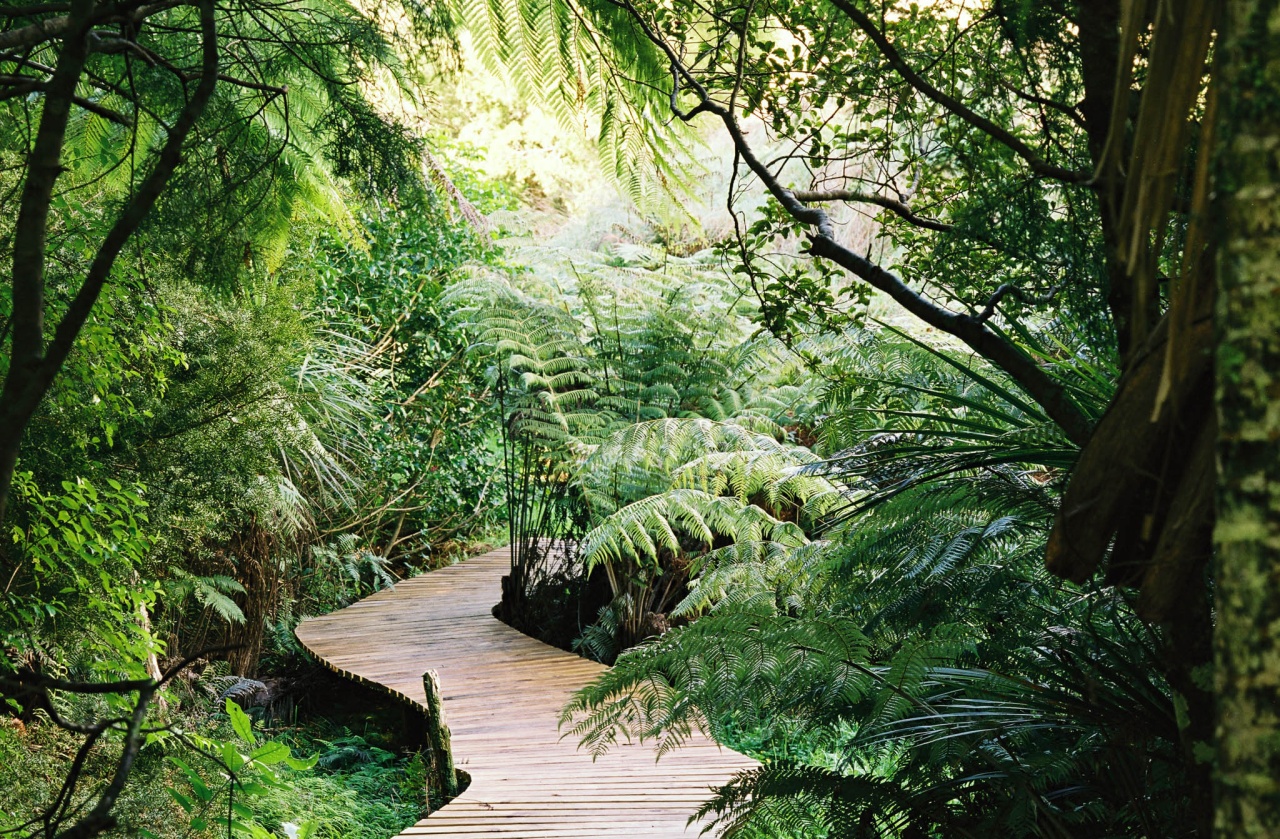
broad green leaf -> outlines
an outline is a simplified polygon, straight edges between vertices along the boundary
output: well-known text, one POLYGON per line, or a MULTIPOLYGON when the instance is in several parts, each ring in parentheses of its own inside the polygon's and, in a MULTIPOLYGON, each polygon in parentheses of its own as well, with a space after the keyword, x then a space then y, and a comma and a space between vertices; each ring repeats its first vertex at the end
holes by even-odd
POLYGON ((195 809, 195 804, 189 797, 172 787, 168 787, 167 790, 174 799, 187 813, 191 813, 195 809))
POLYGON ((284 744, 274 741, 270 741, 261 745, 251 753, 250 759, 266 765, 272 765, 286 760, 290 755, 290 748, 284 744))
POLYGON ((256 741, 253 733, 251 718, 232 700, 228 698, 226 702, 226 709, 234 731, 241 740, 251 745, 256 741))
POLYGON ((223 760, 227 770, 234 774, 239 772, 245 766, 245 759, 238 751, 233 743, 228 742, 223 744, 221 752, 223 760))
POLYGON ((291 756, 285 759, 286 764, 292 769, 296 771, 304 771, 312 768, 318 763, 318 755, 313 755, 305 758, 295 758, 291 756))

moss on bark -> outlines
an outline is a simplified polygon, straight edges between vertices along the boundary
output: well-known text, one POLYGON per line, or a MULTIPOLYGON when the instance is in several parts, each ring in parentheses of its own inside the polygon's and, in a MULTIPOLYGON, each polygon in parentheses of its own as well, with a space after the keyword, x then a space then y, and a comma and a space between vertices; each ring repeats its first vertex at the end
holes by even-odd
POLYGON ((1217 624, 1215 642, 1217 710, 1215 835, 1223 837, 1280 837, 1280 0, 1231 0, 1222 37, 1223 110, 1218 189, 1221 213, 1216 375, 1220 435, 1218 447, 1218 515, 1216 529, 1217 624))

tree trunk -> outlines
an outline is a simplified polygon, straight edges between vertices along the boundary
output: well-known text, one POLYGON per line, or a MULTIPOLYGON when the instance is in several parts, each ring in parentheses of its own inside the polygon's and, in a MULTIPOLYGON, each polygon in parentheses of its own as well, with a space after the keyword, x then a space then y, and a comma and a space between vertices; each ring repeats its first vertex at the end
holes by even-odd
POLYGON ((1215 689, 1217 694, 1215 836, 1234 839, 1280 836, 1280 0, 1230 0, 1221 43, 1223 110, 1218 189, 1221 224, 1217 318, 1218 498, 1216 581, 1215 689))

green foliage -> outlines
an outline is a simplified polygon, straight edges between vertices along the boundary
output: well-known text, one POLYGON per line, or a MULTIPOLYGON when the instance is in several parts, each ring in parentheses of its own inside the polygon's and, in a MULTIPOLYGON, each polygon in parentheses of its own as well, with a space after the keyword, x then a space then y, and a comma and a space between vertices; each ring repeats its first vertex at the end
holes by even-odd
MULTIPOLYGON (((762 452, 787 450, 771 436, 784 433, 774 421, 748 406, 756 390, 750 383, 768 367, 767 344, 747 339, 745 318, 717 315, 739 299, 703 255, 679 259, 640 248, 617 247, 613 255, 525 252, 528 274, 518 274, 514 283, 486 273, 458 285, 446 296, 484 354, 494 362, 493 387, 502 414, 509 519, 515 555, 511 592, 503 598, 510 617, 518 623, 528 595, 559 569, 584 562, 583 576, 598 564, 606 569, 626 644, 636 638, 647 615, 664 613, 684 585, 688 557, 674 532, 680 529, 709 547, 717 532, 755 533, 763 526, 788 528, 762 509, 718 494, 734 494, 727 483, 716 484, 704 472, 727 464, 693 462, 706 453, 697 443, 714 438, 758 456, 738 458, 731 482, 745 494, 762 487, 760 470, 783 468, 782 458, 767 459, 762 452), (644 500, 655 491, 675 488, 678 477, 665 471, 686 466, 683 489, 663 500, 644 500)), ((779 515, 797 515, 823 479, 797 478, 770 496, 779 515)))
MULTIPOLYGON (((166 280, 113 288, 30 431, 33 447, 13 505, 15 523, 5 561, 9 602, 6 647, 25 631, 66 639, 80 632, 94 644, 133 644, 134 650, 98 650, 113 670, 165 650, 144 628, 149 619, 185 653, 235 637, 255 647, 287 598, 293 616, 340 605, 394 580, 394 561, 417 565, 454 540, 470 539, 494 521, 497 493, 488 493, 491 427, 460 337, 450 335, 430 306, 461 265, 486 253, 468 229, 438 225, 443 209, 369 223, 370 249, 326 237, 281 273, 255 280, 245 293, 228 297, 166 280), (59 498, 36 489, 62 483, 78 488, 59 498), (137 487, 122 487, 115 475, 136 479, 137 487)), ((256 652, 239 665, 251 671, 256 652)))
POLYGON ((171 608, 182 608, 188 598, 194 598, 200 606, 210 609, 227 623, 242 623, 246 620, 244 614, 231 595, 246 593, 243 585, 230 576, 218 574, 203 576, 193 574, 179 567, 173 567, 170 572, 171 576, 164 585, 164 595, 171 608))
POLYGON ((382 839, 396 835, 421 818, 426 813, 427 775, 420 755, 405 757, 374 744, 373 738, 354 734, 344 727, 319 722, 289 733, 289 738, 310 743, 318 750, 318 761, 314 770, 294 777, 287 789, 271 792, 254 804, 255 812, 265 824, 283 824, 304 814, 319 824, 315 835, 321 839, 382 839))
MULTIPOLYGON (((167 759, 179 769, 184 778, 183 785, 169 787, 168 792, 189 818, 189 830, 198 834, 211 828, 224 835, 251 839, 276 839, 276 835, 257 822, 251 804, 257 799, 290 786, 290 777, 284 772, 308 770, 316 764, 316 758, 303 759, 294 757, 289 747, 278 741, 260 741, 253 730, 252 720, 233 700, 225 699, 225 709, 235 740, 221 741, 197 734, 181 733, 175 735, 211 769, 203 773, 177 755, 169 754, 167 759)), ((308 839, 316 834, 318 821, 307 820, 300 823, 283 826, 287 839, 308 839)), ((169 736, 167 731, 151 735, 159 743, 169 736)))
POLYGON ((621 644, 624 636, 626 619, 635 613, 634 604, 626 594, 599 609, 594 623, 583 628, 579 637, 572 642, 572 649, 579 654, 600 662, 614 662, 622 651, 621 644))
POLYGON ((662 552, 678 555, 686 553, 682 541, 691 540, 705 549, 711 548, 718 539, 728 539, 734 543, 768 541, 794 545, 803 543, 805 538, 800 528, 789 522, 778 521, 759 508, 736 499, 691 489, 675 489, 634 502, 610 516, 590 531, 584 539, 583 551, 589 563, 601 563, 643 568, 648 565, 660 571, 659 559, 662 552))
MULTIPOLYGON (((417 141, 363 98, 374 82, 409 83, 394 39, 446 36, 420 7, 406 20, 418 29, 397 35, 348 5, 322 2, 259 14, 249 7, 216 11, 225 53, 221 71, 252 81, 248 87, 222 82, 171 186, 126 251, 29 429, 0 552, 0 677, 16 672, 93 681, 144 678, 188 654, 217 646, 240 674, 254 675, 264 652, 296 653, 290 630, 300 615, 348 602, 473 539, 497 519, 496 493, 488 493, 492 427, 461 337, 449 334, 431 305, 463 264, 492 258, 473 231, 457 224, 421 180, 417 141), (382 217, 358 223, 367 206, 382 217)), ((50 237, 48 322, 53 330, 97 244, 162 141, 186 94, 161 72, 166 53, 189 65, 193 18, 185 7, 164 11, 137 32, 160 59, 136 65, 118 49, 94 53, 94 78, 135 94, 102 97, 102 106, 136 113, 130 130, 86 112, 73 115, 50 237)), ((25 161, 43 96, 3 99, 0 159, 25 161)), ((27 697, 4 694, 6 712, 42 713, 27 697)), ((92 709, 101 718, 133 709, 122 695, 92 709)), ((7 285, 0 299, 5 338, 12 332, 12 290, 7 285)), ((281 822, 257 828, 237 809, 243 835, 281 830, 281 822)), ((243 756, 255 790, 265 756, 243 756)), ((0 241, 13 243, 12 211, 0 225, 0 241)), ((19 195, 7 169, 1 204, 19 195)), ((145 726, 164 725, 165 708, 152 708, 145 726)), ((213 741, 196 746, 237 763, 213 741)), ((12 247, 0 251, 0 268, 11 268, 12 247)), ((43 46, 26 58, 56 60, 43 46)))
MULTIPOLYGON (((211 706, 207 699, 179 692, 185 709, 168 720, 171 732, 153 738, 141 751, 132 781, 126 788, 118 811, 123 829, 164 838, 227 836, 226 828, 214 819, 225 818, 232 783, 224 767, 226 743, 246 763, 238 770, 232 813, 240 825, 237 835, 262 836, 254 827, 282 839, 310 834, 321 839, 387 839, 422 817, 427 782, 420 758, 395 756, 377 745, 376 729, 357 736, 335 721, 320 718, 261 731, 244 712, 228 711, 225 699, 211 706), (242 736, 246 731, 253 737, 252 745, 242 736), (314 755, 303 761, 296 754, 314 755), (208 824, 200 830, 199 818, 208 824)), ((0 724, 0 756, 13 771, 14 782, 0 791, 0 832, 57 793, 68 757, 78 745, 75 738, 38 717, 26 725, 9 719, 0 724)), ((112 769, 105 750, 94 749, 87 762, 87 774, 97 783, 112 769)))
POLYGON ((676 747, 696 726, 729 743, 755 737, 766 765, 725 788, 706 808, 730 835, 758 830, 770 835, 880 835, 914 830, 952 835, 1066 835, 1085 828, 1127 834, 1149 824, 1174 836, 1182 814, 1177 790, 1179 759, 1169 688, 1152 675, 1156 651, 1124 602, 1053 595, 1032 555, 1006 543, 1011 524, 999 522, 940 538, 921 533, 917 519, 905 556, 889 546, 826 545, 826 563, 776 554, 772 576, 738 577, 732 582, 760 592, 752 598, 734 586, 707 616, 622 655, 616 666, 575 700, 573 732, 600 751, 624 734, 654 739, 661 751, 676 747), (795 743, 810 749, 837 748, 838 762, 832 767, 795 762, 795 743), (893 756, 884 777, 868 777, 863 768, 886 752, 893 756), (1066 625, 1046 633, 1040 624, 1047 612, 1066 625), (858 735, 849 743, 840 735, 845 721, 855 721, 858 735))
MULTIPOLYGON (((749 416, 740 420, 720 421, 703 418, 669 418, 640 421, 616 431, 597 446, 579 467, 578 478, 587 499, 599 516, 608 515, 626 503, 639 500, 672 487, 677 483, 704 488, 717 483, 716 495, 724 490, 728 476, 711 470, 708 458, 715 455, 744 455, 753 459, 768 457, 784 460, 800 450, 779 441, 780 429, 764 424, 764 432, 750 427, 761 424, 749 416)), ((734 493, 745 499, 747 488, 740 479, 736 484, 745 491, 734 493)))
POLYGON ((111 478, 100 488, 86 480, 62 481, 61 494, 45 494, 34 482, 30 472, 18 473, 14 495, 32 512, 25 526, 12 526, 5 554, 13 569, 3 594, 4 607, 0 625, 0 667, 10 671, 20 660, 39 654, 42 640, 52 640, 71 651, 97 675, 124 671, 139 675, 141 663, 161 646, 158 640, 136 618, 156 601, 158 586, 142 582, 141 571, 152 544, 141 486, 127 487, 111 478))
POLYGON ((389 562, 386 557, 362 548, 354 533, 339 534, 336 543, 312 546, 312 576, 307 585, 312 595, 319 601, 319 605, 339 604, 393 585, 394 579, 388 570, 389 562))
POLYGON ((671 213, 671 202, 691 195, 692 136, 684 130, 675 130, 667 123, 662 85, 670 74, 663 56, 630 26, 624 10, 609 3, 556 0, 546 3, 529 3, 510 0, 451 0, 457 18, 471 34, 475 49, 490 72, 510 77, 523 98, 540 103, 554 114, 566 133, 582 133, 591 119, 603 168, 640 209, 652 213, 671 213))
MULTIPOLYGON (((0 832, 9 831, 39 814, 39 809, 58 796, 69 764, 80 744, 80 736, 59 729, 41 717, 25 724, 7 716, 0 723, 0 758, 6 768, 6 783, 0 789, 0 832)), ((143 749, 134 768, 133 782, 125 787, 116 810, 123 822, 174 839, 178 836, 174 826, 187 825, 187 815, 166 791, 167 785, 179 782, 177 768, 165 760, 161 750, 157 747, 143 749)), ((93 779, 103 779, 113 768, 110 754, 102 748, 92 751, 86 760, 85 771, 93 779)))
MULTIPOLYGON (((827 457, 821 472, 834 476, 856 474, 860 496, 845 508, 848 514, 916 486, 962 483, 974 487, 975 476, 985 492, 1003 494, 1007 512, 1040 518, 1055 505, 1049 485, 1073 466, 1079 449, 1002 374, 942 348, 933 346, 891 327, 883 332, 851 331, 804 341, 797 349, 827 373, 829 383, 821 398, 825 414, 815 444, 827 457)), ((1046 362, 1083 407, 1096 415, 1102 411, 1112 390, 1110 371, 1090 359, 1083 348, 1072 348, 1048 331, 1042 336, 1027 335, 1028 341, 1055 347, 1056 354, 1045 353, 1046 362)))
MULTIPOLYGON (((816 436, 828 457, 800 457, 798 469, 834 482, 842 504, 817 541, 780 539, 746 529, 712 542, 687 513, 657 523, 643 513, 689 490, 663 490, 652 480, 654 464, 678 476, 663 458, 683 445, 634 445, 660 429, 634 429, 624 450, 655 493, 614 513, 599 534, 612 540, 606 550, 680 549, 678 521, 705 539, 687 594, 672 615, 692 620, 621 654, 614 667, 581 692, 565 711, 566 730, 598 753, 625 737, 652 740, 663 754, 700 728, 722 742, 749 745, 764 765, 735 779, 702 808, 726 836, 820 836, 940 835, 953 836, 1178 835, 1187 825, 1187 803, 1179 791, 1188 771, 1179 745, 1175 694, 1159 674, 1160 642, 1119 594, 1072 593, 1053 583, 1041 566, 1043 540, 1054 510, 1053 472, 1069 464, 1069 446, 1051 429, 1039 436, 1031 408, 989 372, 928 347, 883 333, 811 342, 807 350, 828 379, 826 397, 806 410, 826 413, 816 436)), ((744 480, 729 469, 710 485, 729 491, 744 480)), ((703 430, 697 441, 713 450, 723 445, 703 430)), ((604 642, 593 635, 582 642, 593 651, 604 642)))
MULTIPOLYGON (((468 0, 362 12, 340 0, 282 8, 218 8, 228 75, 256 83, 220 86, 172 187, 135 238, 30 431, 1 554, 0 669, 93 677, 147 674, 166 656, 235 640, 235 676, 222 664, 224 710, 156 728, 138 763, 144 793, 130 791, 122 808, 142 835, 383 837, 414 821, 422 807, 423 767, 349 732, 325 732, 316 769, 301 775, 287 735, 264 743, 233 699, 265 686, 251 677, 265 645, 271 666, 298 651, 291 630, 300 615, 346 604, 450 553, 507 516, 516 559, 503 605, 517 624, 549 590, 568 603, 602 571, 610 592, 576 648, 616 666, 578 696, 565 714, 569 731, 598 753, 627 736, 656 741, 662 754, 700 728, 763 759, 703 806, 726 836, 1176 836, 1188 829, 1178 695, 1158 676, 1163 638, 1137 621, 1124 595, 1064 589, 1041 569, 1044 536, 1077 449, 1012 378, 934 336, 865 322, 879 301, 798 247, 807 227, 773 201, 734 224, 715 249, 683 257, 620 241, 593 252, 512 242, 493 249, 420 176, 418 140, 363 91, 399 87, 451 58, 454 15, 484 61, 574 132, 591 130, 609 171, 646 213, 691 191, 687 135, 670 107, 688 107, 699 86, 746 128, 787 142, 769 166, 784 186, 820 194, 845 236, 930 299, 1006 338, 1093 420, 1102 414, 1115 378, 1098 203, 1081 178, 1044 177, 1035 166, 1087 173, 1098 138, 1089 136, 1078 20, 1055 4, 885 6, 872 22, 955 104, 944 106, 886 63, 885 50, 839 4, 468 0), (636 23, 671 42, 688 69, 677 92, 670 61, 636 23), (981 120, 998 122, 1034 159, 990 135, 981 120), (857 228, 857 207, 871 206, 876 228, 857 228)), ((160 65, 102 49, 81 92, 131 115, 130 127, 76 111, 49 246, 50 318, 64 308, 96 240, 162 142, 185 94, 160 65)), ((0 790, 0 831, 49 798, 74 744, 28 707, 0 729, 0 760, 24 767, 21 790, 0 790)), ((0 96, 0 153, 25 160, 43 95, 0 96)), ((192 10, 166 7, 142 35, 155 55, 189 55, 192 10)), ((514 188, 461 172, 457 182, 485 210, 512 209, 514 188)), ((85 718, 121 707, 117 698, 62 702, 85 718)), ((0 205, 21 192, 0 162, 0 205)), ((101 779, 110 762, 94 749, 90 774, 101 779)), ((12 212, 0 220, 0 242, 12 239, 12 212)), ((29 72, 5 53, 0 69, 29 72)))
MULTIPOLYGON (((352 216, 343 193, 353 183, 366 193, 411 190, 417 178, 417 141, 377 112, 358 90, 379 77, 406 85, 411 81, 397 50, 426 48, 450 37, 435 5, 410 3, 398 7, 411 32, 387 29, 348 3, 323 1, 304 5, 220 7, 215 11, 222 79, 196 128, 201 141, 189 143, 168 188, 137 234, 138 249, 125 269, 149 276, 187 276, 205 284, 233 287, 257 271, 279 267, 297 214, 345 226, 352 216)), ((68 128, 65 172, 53 208, 60 219, 49 242, 51 284, 72 283, 81 274, 116 213, 115 206, 131 193, 166 139, 188 96, 169 71, 199 52, 200 31, 193 6, 148 11, 152 23, 129 35, 154 59, 138 63, 130 50, 99 50, 91 58, 82 93, 121 118, 113 121, 87 109, 75 108, 68 128)), ((14 158, 24 158, 33 142, 42 96, 4 96, 0 146, 14 158)), ((41 67, 56 64, 57 40, 40 42, 22 61, 4 56, 10 79, 42 81, 41 67)), ((6 209, 14 210, 17 193, 6 191, 6 209)), ((60 298, 49 307, 55 315, 67 302, 60 298)))
MULTIPOLYGON (((1057 287, 1052 305, 1088 328, 1092 345, 1104 354, 1111 337, 1096 296, 1108 290, 1096 200, 1091 190, 1040 176, 1012 148, 989 135, 980 123, 995 124, 1035 150, 1043 164, 1090 172, 1097 128, 1075 109, 1084 96, 1079 21, 1059 5, 998 4, 962 10, 957 4, 853 6, 866 14, 923 80, 917 84, 902 77, 867 31, 839 3, 771 4, 744 9, 732 3, 638 3, 636 14, 665 39, 683 49, 682 59, 716 101, 740 101, 743 115, 756 117, 793 150, 780 174, 783 185, 806 191, 836 193, 828 204, 837 223, 856 231, 860 214, 875 218, 873 258, 937 299, 956 302, 960 311, 977 312, 998 286, 1008 283, 1023 293, 1003 300, 1003 315, 1018 322, 1047 304, 1032 301, 1057 287), (956 104, 946 105, 922 91, 926 85, 956 104), (899 201, 907 212, 893 212, 882 200, 899 201)), ((865 303, 863 286, 848 287, 819 265, 804 271, 776 258, 779 237, 798 239, 802 227, 774 206, 760 212, 737 255, 754 279, 767 323, 781 334, 835 310, 855 310, 865 303)))
POLYGON ((363 383, 366 413, 343 427, 343 436, 360 440, 362 469, 355 503, 356 522, 371 542, 392 539, 391 549, 429 551, 435 546, 477 533, 494 520, 496 495, 488 492, 494 457, 491 444, 494 418, 476 389, 483 373, 466 353, 465 339, 445 325, 448 312, 440 297, 466 265, 494 259, 493 254, 462 221, 449 221, 446 209, 433 199, 416 209, 365 220, 367 248, 323 238, 304 265, 319 274, 318 315, 331 338, 322 352, 307 357, 308 368, 318 365, 349 370, 363 383), (375 520, 362 522, 366 511, 376 511, 375 520))

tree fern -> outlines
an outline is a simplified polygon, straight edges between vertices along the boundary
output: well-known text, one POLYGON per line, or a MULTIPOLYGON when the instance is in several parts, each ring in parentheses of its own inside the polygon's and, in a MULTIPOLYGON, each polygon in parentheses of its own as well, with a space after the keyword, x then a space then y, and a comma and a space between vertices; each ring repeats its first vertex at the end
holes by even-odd
POLYGON ((750 609, 739 612, 714 613, 624 653, 614 667, 578 694, 563 715, 570 734, 581 738, 583 745, 596 752, 604 751, 624 736, 656 741, 660 754, 678 746, 698 727, 721 739, 730 739, 739 725, 783 725, 794 716, 833 720, 865 698, 876 677, 869 667, 867 639, 848 621, 837 618, 816 618, 804 621, 768 610, 750 609))
POLYGON ((663 86, 669 76, 668 65, 653 45, 635 28, 626 11, 608 2, 565 0, 532 3, 525 0, 453 0, 455 15, 472 35, 475 50, 492 72, 506 73, 523 96, 546 107, 568 132, 581 133, 594 121, 599 155, 605 171, 636 204, 647 212, 665 212, 672 198, 681 199, 691 193, 692 135, 680 124, 667 120, 663 86))
POLYGON ((805 472, 804 466, 821 461, 807 449, 793 446, 781 451, 776 450, 725 452, 706 454, 681 466, 674 475, 674 486, 701 488, 714 494, 730 494, 742 501, 752 501, 776 516, 785 516, 810 524, 821 519, 828 512, 844 503, 846 495, 844 488, 825 477, 805 472))
POLYGON ((792 615, 812 608, 820 599, 821 580, 829 575, 831 542, 819 541, 798 546, 774 541, 738 541, 728 546, 711 551, 697 558, 690 569, 693 576, 688 594, 672 611, 673 616, 685 618, 716 609, 731 610, 774 610, 777 614, 792 615))
POLYGON ((779 521, 756 506, 732 497, 720 496, 693 489, 674 489, 627 505, 603 520, 583 538, 583 554, 589 564, 615 562, 629 566, 657 565, 661 553, 684 554, 686 542, 709 550, 718 539, 728 539, 735 543, 769 541, 797 545, 807 541, 802 531, 794 523, 779 521))
MULTIPOLYGON (((1176 730, 1169 690, 1158 682, 1132 678, 1134 673, 1152 673, 1148 659, 1156 653, 1122 602, 1062 602, 1063 611, 1086 616, 1083 630, 1046 633, 1027 618, 985 633, 956 626, 965 616, 939 613, 925 633, 902 640, 873 624, 867 630, 829 605, 830 590, 813 602, 795 576, 754 577, 759 597, 722 596, 708 615, 622 655, 614 669, 579 694, 565 714, 572 733, 597 752, 626 735, 655 741, 660 753, 675 747, 696 727, 731 742, 745 728, 768 744, 785 742, 803 730, 810 739, 837 729, 842 719, 857 721, 854 754, 890 747, 897 753, 891 779, 859 775, 855 759, 846 770, 793 765, 780 777, 777 763, 740 777, 704 808, 730 834, 786 828, 798 835, 848 835, 854 824, 875 835, 909 829, 940 830, 945 835, 1073 835, 1083 825, 1176 823, 1177 812, 1149 784, 1176 766, 1176 730), (983 660, 1018 669, 1002 673, 958 662, 983 660), (847 800, 832 802, 833 786, 851 792, 847 800), (1146 758, 1129 748, 1135 739, 1144 743, 1146 758), (1005 646, 1004 654, 983 651, 992 642, 1005 646), (785 775, 794 785, 775 783, 785 775)), ((873 584, 886 598, 925 567, 938 568, 945 551, 933 550, 933 562, 913 562, 873 584)), ((969 620, 991 621, 991 610, 1018 611, 1008 600, 960 586, 952 597, 984 597, 989 606, 973 608, 969 620)), ((776 568, 814 568, 813 560, 788 562, 779 548, 755 551, 776 568)), ((703 579, 714 580, 719 567, 708 564, 703 579)), ((998 542, 1002 523, 985 536, 998 542)), ((976 566, 972 549, 962 553, 976 566)))
POLYGON ((182 609, 185 600, 193 599, 202 607, 209 610, 227 623, 243 624, 245 620, 244 614, 231 595, 244 594, 245 588, 233 578, 225 575, 196 575, 176 566, 169 569, 171 574, 164 584, 164 593, 167 606, 172 609, 182 609))
MULTIPOLYGON (((735 425, 733 415, 748 399, 735 382, 759 362, 759 346, 740 340, 737 330, 712 323, 714 308, 730 292, 709 267, 695 259, 660 262, 661 272, 634 263, 653 262, 651 253, 638 249, 626 261, 585 254, 558 277, 549 270, 563 268, 563 254, 530 263, 530 276, 478 275, 454 287, 446 296, 458 322, 474 336, 474 350, 493 361, 493 386, 503 414, 515 590, 535 585, 552 544, 566 546, 596 526, 596 537, 585 536, 580 547, 587 571, 594 565, 595 542, 609 527, 606 517, 624 504, 673 487, 673 470, 706 453, 714 437, 730 448, 786 450, 763 430, 781 436, 782 429, 756 414, 735 425), (541 295, 541 282, 553 286, 560 305, 550 305, 541 295), (643 454, 646 447, 661 448, 665 439, 668 451, 656 459, 643 454)), ((684 552, 656 552, 658 543, 672 544, 675 535, 665 514, 625 523, 619 533, 653 546, 646 568, 629 559, 604 563, 614 577, 615 595, 634 609, 623 621, 627 643, 635 638, 648 613, 662 613, 683 594, 684 574, 674 567, 657 585, 664 561, 686 562, 684 552), (622 580, 634 570, 642 572, 633 585, 622 580)), ((700 510, 679 493, 668 500, 685 508, 675 526, 700 533, 728 528, 728 501, 707 500, 700 510)), ((795 476, 778 501, 803 495, 801 507, 811 498, 801 485, 816 487, 823 479, 795 476)), ((741 502, 733 512, 750 517, 764 510, 743 511, 741 502)))
POLYGON ((888 835, 912 836, 912 824, 929 822, 916 816, 916 805, 910 792, 888 779, 851 775, 788 761, 768 765, 739 775, 730 783, 715 791, 715 796, 698 810, 697 818, 706 819, 721 837, 847 837, 851 839, 875 839, 888 835))
MULTIPOLYGON (((825 409, 793 391, 784 403, 833 417, 818 428, 823 455, 791 455, 773 438, 758 450, 711 452, 672 469, 643 448, 614 447, 610 458, 671 474, 679 484, 769 502, 767 484, 794 474, 831 479, 844 511, 822 520, 821 541, 734 540, 702 550, 691 566, 689 593, 674 612, 692 621, 621 655, 614 669, 579 694, 564 715, 569 731, 596 752, 627 736, 651 740, 665 753, 699 727, 723 741, 758 743, 766 765, 736 779, 701 810, 726 835, 932 835, 961 836, 1176 835, 1186 802, 1171 792, 1181 767, 1172 691, 1156 674, 1157 644, 1121 596, 1067 593, 1048 578, 1039 559, 1054 503, 1052 473, 1072 452, 1057 436, 1036 437, 1037 418, 995 379, 911 342, 875 342, 870 336, 850 346, 829 345, 825 409), (790 756, 797 740, 823 760, 798 761, 790 756)), ((644 507, 634 518, 659 529, 644 507)), ((650 536, 660 551, 672 544, 650 536)))
MULTIPOLYGON (((596 445, 577 471, 577 479, 593 509, 603 516, 628 501, 640 499, 675 486, 681 469, 711 454, 731 452, 761 452, 784 453, 790 448, 773 438, 732 421, 724 422, 703 418, 664 418, 626 425, 596 445)), ((690 486, 699 478, 695 471, 685 476, 690 486)))

